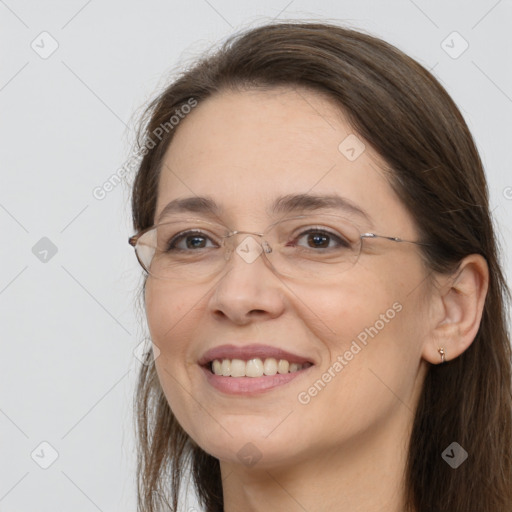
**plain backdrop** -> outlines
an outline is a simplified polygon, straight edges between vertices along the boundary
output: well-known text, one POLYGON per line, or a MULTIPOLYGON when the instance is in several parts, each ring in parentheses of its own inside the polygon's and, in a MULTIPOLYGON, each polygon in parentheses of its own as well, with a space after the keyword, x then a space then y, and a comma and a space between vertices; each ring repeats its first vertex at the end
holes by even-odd
MULTIPOLYGON (((137 351, 147 332, 134 307, 140 281, 140 270, 126 238, 132 234, 128 187, 118 184, 98 199, 98 190, 131 158, 135 119, 142 106, 160 90, 179 67, 234 32, 278 19, 319 19, 363 29, 396 45, 432 71, 456 101, 471 128, 486 167, 493 210, 503 250, 507 274, 511 276, 512 177, 510 159, 512 135, 512 79, 510 52, 512 45, 512 2, 508 0, 455 1, 399 0, 310 0, 254 1, 242 0, 141 1, 101 0, 44 1, 0 0, 0 227, 1 231, 0 302, 1 355, 0 360, 0 511, 135 512, 135 449, 133 432, 132 399, 139 362, 137 351)), ((192 500, 183 510, 197 510, 192 500)))

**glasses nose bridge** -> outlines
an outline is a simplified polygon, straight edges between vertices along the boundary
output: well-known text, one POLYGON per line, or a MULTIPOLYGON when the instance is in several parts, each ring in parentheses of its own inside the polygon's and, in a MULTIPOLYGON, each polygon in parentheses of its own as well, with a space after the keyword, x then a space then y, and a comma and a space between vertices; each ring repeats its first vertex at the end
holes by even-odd
POLYGON ((263 233, 254 232, 239 230, 235 230, 224 236, 225 241, 227 242, 225 249, 226 259, 228 259, 231 254, 238 246, 237 241, 237 237, 240 235, 253 235, 257 237, 262 248, 264 252, 268 254, 272 252, 272 247, 267 239, 270 230, 267 230, 263 233))

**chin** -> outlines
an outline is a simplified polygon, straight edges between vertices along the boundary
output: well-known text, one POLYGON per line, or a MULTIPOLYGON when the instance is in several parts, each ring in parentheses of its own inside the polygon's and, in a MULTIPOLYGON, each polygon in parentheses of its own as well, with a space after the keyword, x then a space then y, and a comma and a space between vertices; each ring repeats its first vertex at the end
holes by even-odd
POLYGON ((298 436, 307 434, 301 429, 297 430, 292 425, 280 430, 275 428, 283 419, 274 417, 265 419, 259 422, 248 416, 244 418, 238 416, 221 426, 214 421, 209 421, 197 429, 198 437, 193 432, 188 431, 194 442, 207 453, 223 462, 254 468, 261 469, 293 464, 308 456, 307 451, 313 447, 312 439, 307 442, 298 436), (304 451, 300 448, 304 444, 304 451))

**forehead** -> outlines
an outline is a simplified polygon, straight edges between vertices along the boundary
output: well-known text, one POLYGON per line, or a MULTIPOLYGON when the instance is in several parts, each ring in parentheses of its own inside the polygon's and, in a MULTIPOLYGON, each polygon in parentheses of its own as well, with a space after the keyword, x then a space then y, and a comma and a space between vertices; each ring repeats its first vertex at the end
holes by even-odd
POLYGON ((268 206, 278 198, 292 194, 339 195, 365 209, 369 208, 377 215, 379 211, 402 208, 388 183, 382 170, 383 163, 375 151, 356 134, 337 105, 323 95, 309 90, 280 88, 268 90, 223 91, 200 103, 175 129, 177 130, 164 158, 160 178, 156 218, 170 200, 193 196, 212 196, 226 215, 269 216, 268 206))

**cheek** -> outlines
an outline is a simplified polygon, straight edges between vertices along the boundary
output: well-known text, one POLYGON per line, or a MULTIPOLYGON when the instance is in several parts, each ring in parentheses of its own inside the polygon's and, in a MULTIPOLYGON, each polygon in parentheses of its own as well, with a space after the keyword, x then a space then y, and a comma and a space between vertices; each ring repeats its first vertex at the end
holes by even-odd
MULTIPOLYGON (((187 316, 193 314, 193 303, 191 303, 190 292, 185 289, 178 289, 173 285, 154 280, 148 280, 145 292, 145 302, 148 325, 154 342, 163 341, 168 337, 172 337, 174 331, 186 323, 187 316)), ((166 347, 158 347, 161 349, 166 347)))
POLYGON ((333 357, 349 348, 350 341, 359 337, 360 341, 364 342, 366 329, 378 322, 379 331, 383 329, 382 321, 395 318, 396 310, 401 306, 392 307, 397 301, 398 294, 393 284, 383 279, 373 272, 367 271, 363 268, 359 268, 359 272, 344 276, 337 282, 318 289, 312 288, 309 293, 299 296, 303 305, 310 306, 315 315, 311 315, 312 321, 309 326, 319 325, 319 329, 315 329, 315 335, 322 340, 333 357), (380 318, 388 312, 384 320, 380 318))
POLYGON ((202 411, 194 397, 196 394, 188 370, 191 363, 189 354, 190 342, 195 336, 195 330, 199 324, 198 314, 200 297, 192 296, 190 290, 180 290, 165 283, 155 281, 147 283, 145 295, 147 320, 152 342, 159 348, 160 353, 155 362, 157 376, 168 404, 181 425, 189 434, 194 432, 197 425, 203 425, 202 411))
POLYGON ((190 342, 195 336, 195 330, 199 324, 199 298, 192 295, 190 289, 179 289, 157 281, 146 284, 145 296, 147 321, 152 342, 159 348, 160 354, 156 361, 157 368, 161 368, 159 374, 164 378, 164 382, 169 381, 170 377, 167 373, 178 376, 181 382, 187 379, 185 370, 189 361, 190 342))
POLYGON ((311 388, 303 390, 307 396, 302 395, 306 402, 310 398, 319 407, 333 407, 358 416, 384 414, 385 410, 401 403, 397 396, 407 401, 413 389, 417 375, 422 343, 421 332, 421 301, 417 293, 411 293, 410 283, 418 276, 413 269, 405 269, 398 279, 385 272, 366 272, 360 267, 361 272, 347 277, 343 283, 325 290, 311 298, 322 320, 319 324, 322 328, 315 331, 315 335, 324 342, 328 358, 322 361, 320 381, 311 382, 311 388), (369 406, 363 411, 359 405, 364 403, 369 406))

